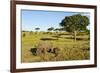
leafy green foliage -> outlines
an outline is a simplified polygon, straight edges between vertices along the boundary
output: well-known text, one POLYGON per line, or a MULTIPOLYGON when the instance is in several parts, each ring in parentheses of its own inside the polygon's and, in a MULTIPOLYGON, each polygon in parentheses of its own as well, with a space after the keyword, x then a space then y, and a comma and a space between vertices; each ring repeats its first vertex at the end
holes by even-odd
POLYGON ((89 18, 85 16, 83 16, 79 14, 71 16, 67 16, 61 21, 60 25, 63 27, 64 27, 65 30, 71 32, 77 31, 86 30, 86 26, 88 26, 89 22, 89 18))
POLYGON ((74 37, 76 43, 76 38, 77 32, 86 30, 87 25, 88 27, 89 22, 89 18, 85 16, 79 15, 81 14, 75 14, 77 15, 67 16, 62 20, 60 24, 64 29, 65 30, 69 32, 74 32, 74 37))
POLYGON ((55 28, 51 27, 47 29, 49 30, 47 31, 50 31, 55 30, 53 29, 55 28))
POLYGON ((35 27, 35 30, 39 30, 41 29, 37 27, 36 29, 35 27))

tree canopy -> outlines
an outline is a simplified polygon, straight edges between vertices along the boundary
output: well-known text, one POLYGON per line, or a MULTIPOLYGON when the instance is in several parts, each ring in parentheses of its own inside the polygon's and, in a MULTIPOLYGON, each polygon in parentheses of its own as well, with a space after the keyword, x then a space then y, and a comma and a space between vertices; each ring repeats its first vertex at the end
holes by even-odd
POLYGON ((86 27, 88 26, 90 22, 89 23, 89 18, 87 16, 83 16, 80 14, 75 14, 77 15, 67 16, 61 21, 60 26, 62 26, 63 27, 65 31, 72 32, 74 32, 74 38, 76 42, 76 36, 78 31, 83 31, 87 29, 86 27))
POLYGON ((47 29, 49 30, 47 31, 50 31, 55 30, 53 29, 55 28, 51 27, 47 29))
POLYGON ((86 30, 86 27, 89 25, 90 21, 89 23, 89 18, 87 16, 83 16, 80 14, 75 14, 77 15, 67 16, 61 21, 60 26, 64 27, 65 30, 71 32, 77 31, 86 30))
POLYGON ((38 27, 36 28, 34 29, 36 30, 40 30, 40 28, 38 27))

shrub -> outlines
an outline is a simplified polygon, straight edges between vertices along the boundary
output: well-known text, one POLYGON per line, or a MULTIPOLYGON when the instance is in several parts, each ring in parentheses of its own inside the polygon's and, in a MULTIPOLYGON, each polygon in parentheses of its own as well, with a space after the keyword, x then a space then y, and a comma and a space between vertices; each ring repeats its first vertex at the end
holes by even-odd
POLYGON ((23 33, 23 37, 27 36, 25 35, 27 34, 23 33))

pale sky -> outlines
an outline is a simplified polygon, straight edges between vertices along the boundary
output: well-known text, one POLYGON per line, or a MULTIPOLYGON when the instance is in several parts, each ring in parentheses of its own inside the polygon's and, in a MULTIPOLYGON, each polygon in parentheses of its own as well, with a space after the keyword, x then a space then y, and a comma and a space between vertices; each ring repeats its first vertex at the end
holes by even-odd
POLYGON ((35 10, 21 10, 21 18, 22 30, 29 31, 35 31, 35 28, 39 27, 40 29, 40 31, 48 31, 46 30, 50 27, 59 28, 60 27, 59 23, 63 20, 61 19, 64 19, 65 16, 69 16, 77 14, 79 14, 87 16, 89 18, 90 18, 90 14, 88 13, 84 13, 80 12, 82 13, 76 12, 71 12, 57 11, 42 11, 44 10, 41 11, 37 10, 39 11, 35 10))

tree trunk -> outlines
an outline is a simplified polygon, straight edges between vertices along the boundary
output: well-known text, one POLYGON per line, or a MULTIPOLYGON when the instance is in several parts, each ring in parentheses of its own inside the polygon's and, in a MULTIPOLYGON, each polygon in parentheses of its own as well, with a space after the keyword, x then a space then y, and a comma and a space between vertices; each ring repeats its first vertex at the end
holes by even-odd
POLYGON ((74 39, 76 43, 76 36, 77 32, 75 30, 74 33, 74 39))

